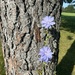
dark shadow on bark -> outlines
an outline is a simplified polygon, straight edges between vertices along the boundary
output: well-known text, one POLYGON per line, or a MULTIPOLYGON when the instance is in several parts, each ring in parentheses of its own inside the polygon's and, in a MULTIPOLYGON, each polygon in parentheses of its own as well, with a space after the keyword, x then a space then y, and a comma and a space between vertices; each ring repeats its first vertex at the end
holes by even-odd
POLYGON ((57 68, 57 75, 73 75, 70 73, 72 73, 74 65, 75 65, 75 41, 74 41, 70 48, 68 50, 66 54, 58 65, 57 68))
POLYGON ((75 33, 75 16, 66 16, 62 15, 62 18, 61 29, 74 33, 75 33))

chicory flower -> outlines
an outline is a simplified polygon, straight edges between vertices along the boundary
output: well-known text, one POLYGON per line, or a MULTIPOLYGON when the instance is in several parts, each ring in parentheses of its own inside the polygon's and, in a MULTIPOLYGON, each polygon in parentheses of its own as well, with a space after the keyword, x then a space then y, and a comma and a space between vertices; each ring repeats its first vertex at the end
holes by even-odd
POLYGON ((40 59, 40 61, 49 62, 52 58, 53 51, 52 53, 50 47, 46 46, 45 46, 41 48, 39 53, 40 57, 39 61, 40 59))
POLYGON ((54 17, 50 16, 46 16, 46 18, 45 16, 41 22, 42 26, 43 27, 47 29, 52 27, 51 26, 55 24, 54 19, 54 17))

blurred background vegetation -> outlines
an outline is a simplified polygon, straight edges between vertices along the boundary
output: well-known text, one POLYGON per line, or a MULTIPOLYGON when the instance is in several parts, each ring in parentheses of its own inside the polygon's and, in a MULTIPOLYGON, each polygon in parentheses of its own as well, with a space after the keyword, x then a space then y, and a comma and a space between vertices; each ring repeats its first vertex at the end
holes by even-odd
POLYGON ((57 75, 75 75, 75 13, 71 13, 63 12, 62 15, 62 21, 60 29, 60 37, 61 35, 60 39, 59 50, 59 59, 57 69, 57 75))
POLYGON ((63 6, 62 10, 63 12, 74 13, 75 13, 75 5, 70 4, 69 6, 68 4, 68 6, 64 8, 63 6))

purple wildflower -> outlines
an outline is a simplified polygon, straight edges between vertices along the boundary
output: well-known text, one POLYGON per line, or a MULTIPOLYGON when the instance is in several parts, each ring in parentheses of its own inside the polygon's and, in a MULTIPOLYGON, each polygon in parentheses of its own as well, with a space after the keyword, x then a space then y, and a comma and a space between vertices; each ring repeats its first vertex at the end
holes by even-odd
POLYGON ((54 19, 54 17, 49 16, 45 16, 47 17, 44 17, 42 21, 41 20, 42 27, 48 28, 52 28, 50 27, 55 24, 54 19))
POLYGON ((48 62, 49 61, 53 58, 52 57, 53 51, 52 53, 50 47, 45 46, 41 48, 39 53, 40 57, 40 61, 48 62))

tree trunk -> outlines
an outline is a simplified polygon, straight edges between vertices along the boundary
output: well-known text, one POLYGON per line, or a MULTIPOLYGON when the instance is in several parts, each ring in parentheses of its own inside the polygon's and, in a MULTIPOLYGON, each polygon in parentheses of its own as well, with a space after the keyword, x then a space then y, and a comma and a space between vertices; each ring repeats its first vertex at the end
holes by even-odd
POLYGON ((61 15, 60 8, 61 10, 60 1, 62 0, 0 0, 1 4, 1 16, 2 22, 1 27, 2 43, 2 47, 4 58, 5 63, 6 75, 55 75, 56 73, 56 67, 58 59, 59 43, 59 37, 60 31, 59 33, 60 19, 60 13, 61 15), (52 34, 52 37, 48 40, 48 44, 51 48, 54 53, 53 57, 50 63, 49 63, 42 69, 42 62, 39 61, 39 54, 38 56, 39 50, 44 44, 46 34, 44 33, 44 29, 42 28, 40 23, 43 17, 45 17, 46 16, 54 16, 55 22, 56 22, 55 27, 56 28, 52 28, 51 32, 50 30, 48 31, 51 36, 52 34))

